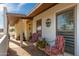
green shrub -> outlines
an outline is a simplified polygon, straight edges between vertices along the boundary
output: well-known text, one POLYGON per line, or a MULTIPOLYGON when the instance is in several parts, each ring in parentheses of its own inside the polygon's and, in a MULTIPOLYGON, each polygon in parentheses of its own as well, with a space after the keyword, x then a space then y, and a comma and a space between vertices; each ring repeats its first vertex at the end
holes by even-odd
POLYGON ((48 44, 47 43, 45 39, 41 40, 38 40, 36 45, 38 46, 36 47, 44 48, 46 48, 44 47, 48 44))

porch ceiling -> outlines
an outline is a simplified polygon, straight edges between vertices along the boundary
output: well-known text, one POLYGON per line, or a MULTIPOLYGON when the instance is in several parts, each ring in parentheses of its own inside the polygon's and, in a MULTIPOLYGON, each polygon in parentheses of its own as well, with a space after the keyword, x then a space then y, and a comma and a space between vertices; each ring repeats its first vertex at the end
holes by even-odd
POLYGON ((20 14, 11 13, 7 13, 7 18, 9 22, 10 26, 14 26, 20 19, 31 19, 31 17, 29 18, 30 17, 26 17, 26 15, 20 14))
POLYGON ((30 18, 31 16, 31 18, 37 15, 50 8, 51 7, 55 6, 57 3, 41 3, 43 4, 39 4, 35 9, 30 12, 30 13, 26 16, 30 18))
POLYGON ((56 5, 58 3, 42 3, 40 4, 27 15, 19 14, 11 13, 7 13, 7 17, 10 25, 12 26, 18 22, 20 18, 21 19, 31 19, 35 16, 39 14, 52 7, 56 5))
POLYGON ((10 14, 7 14, 7 18, 9 22, 10 27, 11 26, 14 26, 19 20, 20 15, 22 17, 21 15, 12 14, 8 13, 10 14))

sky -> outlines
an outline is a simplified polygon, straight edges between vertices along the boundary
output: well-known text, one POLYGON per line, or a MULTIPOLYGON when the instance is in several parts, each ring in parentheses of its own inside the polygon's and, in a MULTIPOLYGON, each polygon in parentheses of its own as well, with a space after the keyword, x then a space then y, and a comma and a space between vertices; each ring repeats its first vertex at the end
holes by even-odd
POLYGON ((13 13, 24 14, 26 15, 27 14, 36 6, 36 3, 7 3, 5 4, 9 13, 13 13))
POLYGON ((26 14, 30 13, 30 12, 34 7, 35 9, 36 3, 9 3, 3 4, 5 3, 0 3, 0 28, 4 28, 4 22, 3 18, 4 20, 3 13, 4 15, 3 11, 4 11, 2 6, 6 6, 7 8, 7 13, 12 13, 21 14, 28 15, 26 14))
POLYGON ((4 28, 4 21, 3 12, 4 10, 2 9, 4 8, 0 6, 0 28, 4 28))

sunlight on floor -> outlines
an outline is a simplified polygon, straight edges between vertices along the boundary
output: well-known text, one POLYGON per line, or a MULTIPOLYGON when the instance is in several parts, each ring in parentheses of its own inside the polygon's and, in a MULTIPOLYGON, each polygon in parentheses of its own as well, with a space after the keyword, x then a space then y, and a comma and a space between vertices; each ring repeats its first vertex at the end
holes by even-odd
MULTIPOLYGON (((19 43, 20 44, 20 41, 16 41, 15 39, 13 40, 14 42, 10 41, 9 45, 10 49, 13 49, 11 50, 16 51, 17 55, 22 56, 23 55, 24 56, 28 55, 26 56, 30 56, 30 55, 27 51, 20 47, 19 43), (13 43, 16 42, 18 43, 18 44, 13 43)), ((22 43, 27 46, 24 42, 22 43)))
POLYGON ((31 49, 31 47, 29 47, 27 43, 23 42, 23 46, 21 48, 20 45, 20 41, 19 40, 11 39, 9 43, 9 49, 8 56, 45 56, 47 55, 43 52, 39 50, 35 47, 32 47, 35 49, 31 49))
MULTIPOLYGON (((27 44, 25 40, 23 43, 23 46, 21 48, 20 44, 20 40, 11 39, 9 43, 9 49, 8 56, 49 56, 47 55, 46 54, 35 47, 32 47, 35 49, 31 49, 31 47, 29 47, 28 42, 27 44)), ((74 56, 70 54, 65 52, 63 56, 74 56)), ((60 56, 62 56, 61 54, 60 56)))

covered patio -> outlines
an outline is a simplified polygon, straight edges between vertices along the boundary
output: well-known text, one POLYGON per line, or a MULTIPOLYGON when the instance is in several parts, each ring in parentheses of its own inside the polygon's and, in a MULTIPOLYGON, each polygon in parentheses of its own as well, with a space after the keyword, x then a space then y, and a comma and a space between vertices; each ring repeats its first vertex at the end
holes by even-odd
MULTIPOLYGON (((9 29, 10 31, 10 27, 14 27, 14 33, 12 36, 12 32, 9 33, 10 37, 9 45, 8 56, 14 55, 14 56, 18 55, 19 56, 43 56, 41 55, 45 56, 49 55, 47 54, 46 53, 35 46, 33 44, 33 48, 34 50, 31 49, 28 43, 29 37, 33 34, 31 33, 36 33, 38 30, 37 30, 39 26, 43 26, 42 27, 40 30, 41 31, 40 36, 41 36, 40 39, 46 38, 46 40, 50 45, 50 46, 54 45, 53 40, 57 39, 56 38, 55 34, 56 34, 55 22, 56 21, 52 20, 52 24, 50 30, 45 28, 45 23, 44 25, 45 21, 45 20, 42 20, 42 24, 40 23, 41 21, 38 21, 38 24, 36 24, 37 20, 39 20, 43 18, 44 19, 46 18, 44 17, 47 17, 53 19, 52 17, 54 16, 51 17, 49 16, 53 14, 50 14, 55 12, 56 11, 53 12, 51 11, 57 7, 55 6, 59 7, 57 6, 62 7, 58 9, 64 8, 65 5, 65 7, 66 9, 66 7, 70 8, 75 6, 77 4, 70 4, 66 5, 68 4, 64 4, 50 3, 45 3, 39 4, 41 3, 38 4, 37 5, 27 16, 25 15, 13 13, 7 13, 7 15, 9 23, 9 29), (50 31, 51 31, 53 30, 53 31, 51 34, 50 31), (63 5, 64 5, 63 7, 62 5, 63 5), (47 34, 49 35, 46 35, 47 34), (51 36, 52 35, 54 36, 51 36)), ((65 53, 64 51, 64 56, 71 56, 74 55, 66 52, 65 53)))
POLYGON ((1 14, 0 16, 2 17, 1 22, 0 24, 4 24, 2 26, 4 27, 0 28, 1 35, 0 42, 0 55, 17 56, 43 56, 41 55, 46 56, 78 56, 79 54, 79 30, 78 32, 79 28, 79 4, 75 3, 32 3, 34 4, 30 3, 29 4, 27 3, 22 4, 16 3, 17 4, 13 3, 12 4, 8 4, 9 8, 3 7, 1 8, 3 9, 0 9, 1 14), (10 8, 13 8, 13 10, 8 9, 10 8), (27 10, 27 14, 26 12, 25 10, 27 10))

